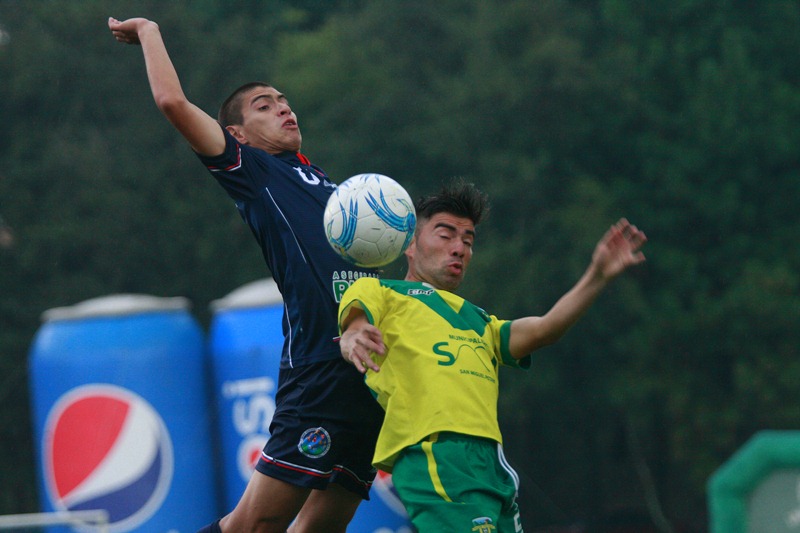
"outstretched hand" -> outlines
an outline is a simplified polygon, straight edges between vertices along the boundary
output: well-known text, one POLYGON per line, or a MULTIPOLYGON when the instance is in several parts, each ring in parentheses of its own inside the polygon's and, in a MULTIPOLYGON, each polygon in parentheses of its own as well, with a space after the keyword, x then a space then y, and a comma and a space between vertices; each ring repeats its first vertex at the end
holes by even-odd
POLYGON ((133 18, 122 21, 109 17, 108 22, 108 26, 116 40, 122 43, 140 45, 139 32, 142 25, 149 24, 157 24, 145 18, 133 18))
POLYGON ((608 280, 612 279, 632 265, 636 265, 645 261, 645 256, 640 250, 641 246, 648 240, 645 234, 623 217, 610 228, 596 246, 592 257, 592 261, 599 275, 608 280))
POLYGON ((371 324, 363 316, 352 321, 342 335, 340 339, 340 347, 343 357, 357 368, 359 372, 364 373, 369 369, 377 372, 381 369, 371 358, 371 353, 383 354, 385 350, 381 332, 378 328, 371 324))

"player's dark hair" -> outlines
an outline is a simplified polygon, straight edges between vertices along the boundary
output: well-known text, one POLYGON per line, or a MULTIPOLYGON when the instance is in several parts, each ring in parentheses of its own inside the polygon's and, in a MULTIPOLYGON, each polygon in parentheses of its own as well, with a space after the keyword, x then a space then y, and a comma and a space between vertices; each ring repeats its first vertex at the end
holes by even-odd
POLYGON ((272 87, 268 83, 258 81, 245 84, 236 89, 223 103, 220 108, 218 116, 218 122, 224 127, 231 125, 240 125, 243 123, 242 102, 244 94, 255 88, 262 87, 272 87))
POLYGON ((439 192, 422 197, 417 201, 415 208, 418 219, 426 220, 439 213, 448 213, 460 217, 469 218, 476 227, 487 215, 490 208, 487 194, 479 189, 472 183, 467 182, 462 178, 453 178, 443 183, 439 192))

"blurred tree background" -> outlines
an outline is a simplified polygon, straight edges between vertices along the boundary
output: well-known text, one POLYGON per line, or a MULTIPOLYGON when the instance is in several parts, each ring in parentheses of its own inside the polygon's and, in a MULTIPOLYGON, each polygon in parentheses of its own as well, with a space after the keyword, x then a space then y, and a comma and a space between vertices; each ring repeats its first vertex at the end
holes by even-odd
MULTIPOLYGON (((288 95, 304 132, 304 152, 339 182, 356 173, 374 171, 395 177, 416 197, 454 174, 471 179, 491 195, 494 210, 480 230, 476 256, 461 294, 502 318, 544 313, 584 270, 596 239, 622 215, 648 233, 647 264, 617 282, 563 341, 536 354, 530 372, 505 374, 500 410, 508 459, 523 477, 520 499, 526 531, 573 523, 596 527, 636 515, 660 531, 706 531, 705 484, 713 472, 759 429, 797 429, 800 424, 800 248, 795 244, 800 233, 800 4, 792 1, 676 0, 400 0, 208 0, 163 2, 154 0, 0 0, 0 303, 0 514, 38 511, 27 377, 28 351, 43 311, 116 292, 188 297, 201 324, 209 324, 209 303, 243 284, 267 275, 256 244, 227 197, 153 105, 139 48, 116 44, 106 26, 107 17, 147 16, 159 22, 188 96, 211 114, 232 89, 254 78, 271 82, 288 95)), ((389 276, 403 275, 401 263, 386 269, 389 276)))

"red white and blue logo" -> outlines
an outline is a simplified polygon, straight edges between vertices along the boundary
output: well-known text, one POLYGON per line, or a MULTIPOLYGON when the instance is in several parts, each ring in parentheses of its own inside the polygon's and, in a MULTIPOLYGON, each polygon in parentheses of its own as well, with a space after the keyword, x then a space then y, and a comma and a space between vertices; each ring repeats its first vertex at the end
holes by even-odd
POLYGON ((261 456, 263 448, 269 437, 265 435, 257 434, 246 437, 242 440, 238 448, 236 460, 239 473, 243 482, 247 482, 250 478, 261 456))
POLYGON ((45 424, 42 450, 45 485, 50 502, 55 510, 68 511, 102 509, 108 511, 111 533, 130 531, 148 520, 161 506, 169 490, 174 468, 172 443, 165 424, 154 408, 145 400, 129 390, 112 385, 92 384, 74 388, 59 398, 50 411, 45 424))
POLYGON ((403 517, 407 517, 407 513, 403 504, 394 486, 391 474, 379 470, 373 483, 372 490, 372 494, 377 494, 383 503, 396 514, 403 517))

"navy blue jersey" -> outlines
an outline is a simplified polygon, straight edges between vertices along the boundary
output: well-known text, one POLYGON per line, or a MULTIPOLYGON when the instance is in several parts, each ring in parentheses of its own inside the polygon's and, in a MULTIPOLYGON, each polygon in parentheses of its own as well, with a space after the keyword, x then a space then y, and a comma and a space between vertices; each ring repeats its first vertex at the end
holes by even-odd
POLYGON ((353 266, 337 255, 327 242, 323 226, 323 212, 329 196, 336 187, 319 167, 313 165, 301 153, 287 152, 276 155, 239 143, 225 130, 226 142, 225 153, 216 157, 198 156, 234 201, 241 215, 258 240, 268 267, 283 296, 284 304, 283 331, 285 338, 280 368, 289 368, 342 357, 336 340, 338 335, 337 314, 338 301, 348 285, 361 276, 377 276, 376 271, 353 266))

